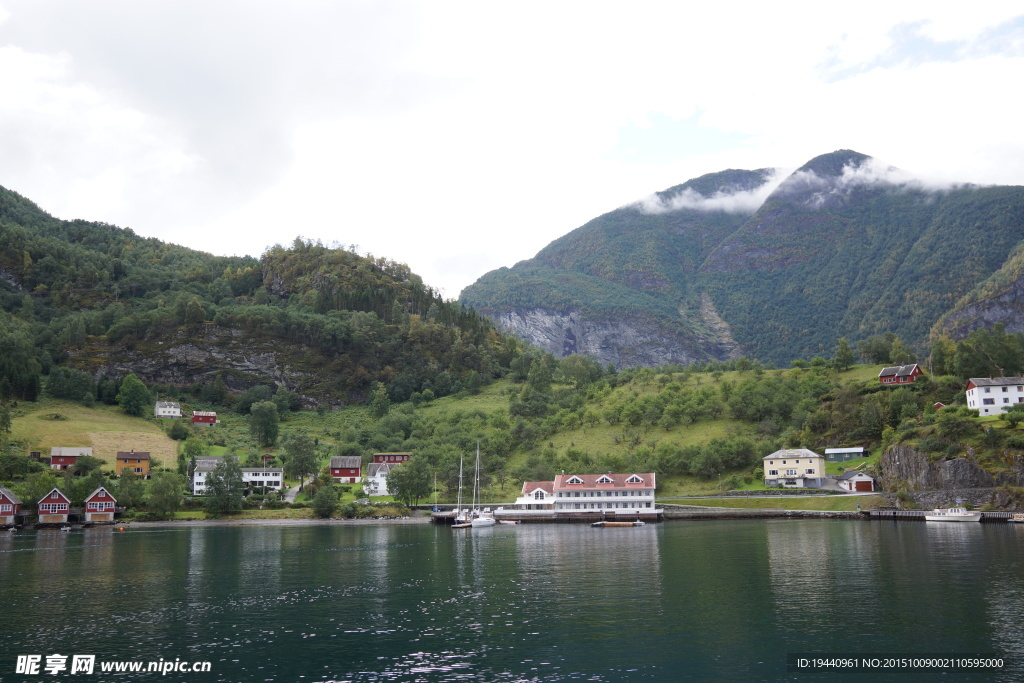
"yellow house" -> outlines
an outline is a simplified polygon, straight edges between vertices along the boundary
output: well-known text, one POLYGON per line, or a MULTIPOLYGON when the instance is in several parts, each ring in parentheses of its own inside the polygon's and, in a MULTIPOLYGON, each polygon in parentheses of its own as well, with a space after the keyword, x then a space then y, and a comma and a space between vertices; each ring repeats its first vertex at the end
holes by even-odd
POLYGON ((781 449, 763 458, 763 466, 766 486, 782 486, 788 488, 820 488, 824 485, 826 477, 825 461, 823 456, 807 449, 781 449))
POLYGON ((118 452, 116 457, 115 472, 119 475, 126 469, 141 477, 146 478, 150 477, 150 462, 151 460, 149 452, 132 452, 118 452))

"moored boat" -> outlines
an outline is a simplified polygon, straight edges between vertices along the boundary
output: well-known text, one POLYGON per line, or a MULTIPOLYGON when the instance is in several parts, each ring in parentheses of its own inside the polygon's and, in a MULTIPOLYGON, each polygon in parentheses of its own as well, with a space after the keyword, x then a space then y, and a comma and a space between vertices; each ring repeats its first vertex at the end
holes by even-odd
POLYGON ((1017 523, 1024 523, 1024 513, 1014 513, 1009 521, 1017 523))
POLYGON ((955 507, 951 508, 937 508, 930 514, 925 515, 926 521, 961 522, 979 522, 982 516, 981 512, 974 511, 970 511, 962 507, 955 507))
POLYGON ((597 527, 628 527, 645 526, 645 522, 639 520, 635 521, 601 521, 593 522, 590 526, 597 527))

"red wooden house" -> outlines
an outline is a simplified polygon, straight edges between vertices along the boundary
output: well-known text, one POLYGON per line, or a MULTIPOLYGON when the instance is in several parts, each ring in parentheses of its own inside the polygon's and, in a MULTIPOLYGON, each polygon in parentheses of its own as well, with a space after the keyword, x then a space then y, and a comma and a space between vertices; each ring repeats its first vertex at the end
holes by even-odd
POLYGON ((336 482, 341 483, 359 483, 361 474, 362 460, 361 456, 332 456, 330 463, 330 471, 332 479, 336 482))
POLYGON ((396 464, 409 460, 412 454, 408 451, 403 453, 375 453, 373 456, 373 463, 383 463, 396 464))
POLYGON ((70 499, 56 487, 37 502, 38 518, 39 523, 67 523, 70 507, 70 499))
POLYGON ((206 411, 193 411, 193 414, 191 418, 191 423, 195 425, 213 425, 218 423, 217 414, 216 412, 206 411))
POLYGON ((116 499, 103 487, 99 487, 88 496, 85 500, 84 510, 86 522, 113 522, 116 504, 116 499))
POLYGON ((13 492, 6 488, 0 487, 0 526, 7 526, 16 524, 16 518, 19 516, 22 502, 13 492))
POLYGON ((916 377, 924 374, 918 364, 911 364, 909 365, 895 366, 883 368, 880 372, 878 377, 881 384, 889 385, 898 384, 914 383, 916 377))

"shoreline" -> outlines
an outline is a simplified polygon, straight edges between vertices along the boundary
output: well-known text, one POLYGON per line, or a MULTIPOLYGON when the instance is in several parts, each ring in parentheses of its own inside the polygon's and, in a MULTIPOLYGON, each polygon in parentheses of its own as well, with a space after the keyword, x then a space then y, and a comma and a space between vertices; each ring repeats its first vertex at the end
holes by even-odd
POLYGON ((240 526, 340 526, 389 525, 401 525, 430 524, 430 516, 391 520, 375 519, 352 519, 342 518, 328 519, 306 518, 280 519, 217 519, 148 521, 140 522, 134 521, 74 528, 75 530, 108 528, 114 530, 123 527, 126 532, 135 529, 171 528, 231 527, 240 526))

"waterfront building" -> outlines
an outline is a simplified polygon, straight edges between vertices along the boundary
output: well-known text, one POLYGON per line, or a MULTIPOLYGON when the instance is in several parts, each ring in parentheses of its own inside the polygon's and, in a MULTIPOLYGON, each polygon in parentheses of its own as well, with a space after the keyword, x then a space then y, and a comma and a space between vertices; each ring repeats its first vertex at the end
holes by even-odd
POLYGON ((116 505, 116 499, 103 487, 99 487, 86 497, 84 506, 85 522, 113 522, 116 505))
POLYGON ((68 522, 70 507, 70 499, 62 492, 55 487, 41 499, 37 502, 38 521, 45 524, 56 523, 65 524, 68 522))
POLYGON ((0 526, 7 526, 17 524, 17 518, 20 514, 22 502, 12 491, 6 488, 0 487, 0 526))

